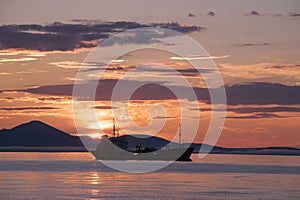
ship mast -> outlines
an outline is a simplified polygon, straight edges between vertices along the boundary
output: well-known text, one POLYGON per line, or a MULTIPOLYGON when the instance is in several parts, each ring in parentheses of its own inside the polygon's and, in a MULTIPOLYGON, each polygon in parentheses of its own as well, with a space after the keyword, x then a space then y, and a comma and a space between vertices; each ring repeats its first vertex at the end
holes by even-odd
POLYGON ((182 133, 181 128, 181 124, 179 124, 179 143, 181 146, 181 141, 182 133))
POLYGON ((117 127, 116 129, 115 120, 113 117, 113 137, 116 138, 114 137, 119 137, 119 130, 117 127))
POLYGON ((116 135, 115 134, 116 130, 115 125, 115 119, 113 117, 113 137, 115 138, 116 135))

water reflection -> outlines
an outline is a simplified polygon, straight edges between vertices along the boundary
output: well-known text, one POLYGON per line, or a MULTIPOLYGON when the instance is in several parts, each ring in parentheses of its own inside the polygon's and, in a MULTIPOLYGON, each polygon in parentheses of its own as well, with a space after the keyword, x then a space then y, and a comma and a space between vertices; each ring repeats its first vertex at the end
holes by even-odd
POLYGON ((90 184, 94 185, 98 185, 103 183, 100 178, 97 172, 92 172, 90 178, 90 184))
MULTIPOLYGON (((281 169, 280 166, 273 166, 259 165, 259 163, 269 160, 269 163, 275 163, 283 157, 256 157, 256 161, 250 159, 247 164, 247 156, 228 156, 220 157, 220 155, 210 157, 208 163, 199 163, 198 161, 191 163, 175 163, 173 169, 153 173, 139 174, 132 174, 109 171, 99 166, 99 162, 91 160, 86 160, 77 161, 78 157, 73 160, 63 160, 70 159, 71 155, 58 155, 55 159, 55 153, 47 160, 35 160, 29 153, 27 158, 22 157, 21 160, 17 160, 17 156, 8 158, 2 160, 0 155, 0 187, 1 199, 97 199, 101 198, 110 199, 128 198, 135 199, 155 199, 159 198, 168 199, 243 199, 271 199, 275 197, 281 199, 299 198, 300 178, 299 172, 292 174, 290 171, 298 169, 295 164, 295 157, 284 157, 285 163, 282 169, 286 170, 286 174, 276 173, 267 174, 270 170, 281 169), (245 162, 248 166, 237 164, 240 162, 245 162), (228 164, 219 164, 227 159, 228 164), (291 167, 286 163, 294 163, 291 167), (234 163, 235 167, 228 165, 234 163), (56 159, 60 157, 60 162, 56 159), (260 172, 262 168, 266 170, 260 172), (249 169, 253 171, 249 174, 249 169), (218 164, 209 164, 217 162, 218 164), (238 171, 244 168, 244 171, 238 171)), ((43 157, 40 155, 35 155, 35 157, 43 157)))

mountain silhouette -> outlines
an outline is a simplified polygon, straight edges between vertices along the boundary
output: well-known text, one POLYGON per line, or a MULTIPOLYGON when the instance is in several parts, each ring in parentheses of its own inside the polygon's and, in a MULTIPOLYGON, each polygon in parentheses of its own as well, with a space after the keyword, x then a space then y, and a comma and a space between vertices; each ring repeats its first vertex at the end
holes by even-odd
MULTIPOLYGON (((100 140, 95 140, 89 137, 83 137, 73 136, 40 121, 35 120, 30 122, 19 125, 11 129, 4 129, 0 130, 0 151, 30 151, 55 152, 86 151, 86 149, 81 140, 81 139, 86 142, 85 144, 89 143, 96 147, 99 141, 100 140)), ((186 147, 190 146, 194 148, 194 152, 198 152, 202 146, 207 147, 213 147, 210 153, 215 154, 243 154, 266 155, 300 155, 300 149, 291 147, 274 147, 252 148, 225 148, 216 146, 212 146, 208 144, 194 143, 179 144, 159 137, 146 135, 123 135, 118 137, 127 141, 129 149, 133 149, 137 146, 141 145, 144 147, 153 147, 158 149, 166 147, 169 148, 175 148, 182 145, 186 147)))
POLYGON ((134 135, 123 135, 119 137, 122 140, 124 140, 128 142, 128 147, 131 149, 135 148, 137 146, 141 145, 144 147, 151 147, 161 148, 166 146, 167 145, 172 145, 173 143, 165 139, 159 137, 146 135, 138 134, 134 135))
POLYGON ((214 150, 223 150, 224 148, 216 146, 208 145, 209 144, 193 143, 185 143, 180 145, 180 144, 175 142, 171 142, 168 140, 156 136, 152 136, 139 134, 140 135, 124 135, 119 137, 119 138, 127 141, 128 142, 128 146, 130 149, 134 149, 137 146, 141 145, 144 147, 154 147, 159 149, 167 146, 171 148, 182 147, 182 146, 187 147, 189 146, 194 147, 195 150, 193 151, 198 152, 203 145, 207 147, 213 147, 214 150))
POLYGON ((82 147, 83 145, 79 137, 68 134, 55 128, 40 121, 33 121, 17 126, 11 129, 2 129, 0 132, 0 146, 24 146, 28 147, 28 146, 32 147, 36 146, 45 147, 55 146, 59 147, 64 146, 71 146, 76 147, 80 146, 82 147))

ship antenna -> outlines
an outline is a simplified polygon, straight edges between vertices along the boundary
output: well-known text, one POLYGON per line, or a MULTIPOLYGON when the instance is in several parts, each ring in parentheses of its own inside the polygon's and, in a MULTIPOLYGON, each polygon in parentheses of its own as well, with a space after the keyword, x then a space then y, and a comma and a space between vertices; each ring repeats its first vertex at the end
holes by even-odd
POLYGON ((179 144, 181 144, 182 131, 181 130, 181 124, 179 124, 179 144))
POLYGON ((113 117, 113 136, 115 139, 115 130, 116 132, 115 125, 115 119, 113 117))

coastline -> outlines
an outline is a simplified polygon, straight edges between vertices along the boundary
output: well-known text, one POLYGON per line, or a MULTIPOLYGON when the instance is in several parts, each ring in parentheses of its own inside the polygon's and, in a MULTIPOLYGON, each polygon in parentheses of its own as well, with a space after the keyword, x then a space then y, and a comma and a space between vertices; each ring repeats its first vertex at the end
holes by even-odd
MULTIPOLYGON (((300 151, 299 149, 287 150, 283 148, 284 149, 272 149, 274 150, 267 148, 256 149, 258 148, 249 149, 249 148, 245 149, 237 148, 238 149, 228 148, 223 148, 223 150, 213 150, 208 154, 227 154, 248 155, 263 155, 294 156, 300 156, 300 151)), ((2 147, 4 146, 0 147, 0 152, 89 152, 83 147, 38 147, 12 146, 2 147)), ((197 154, 200 152, 196 151, 198 152, 193 152, 193 154, 197 154)))

